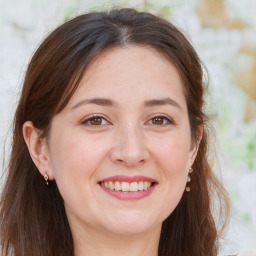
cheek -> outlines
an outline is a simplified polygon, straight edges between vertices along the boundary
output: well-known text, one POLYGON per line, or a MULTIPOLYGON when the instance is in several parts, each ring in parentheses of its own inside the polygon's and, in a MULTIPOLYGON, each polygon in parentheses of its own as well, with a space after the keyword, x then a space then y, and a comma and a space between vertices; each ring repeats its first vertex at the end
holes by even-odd
MULTIPOLYGON (((69 136, 65 134, 66 136, 59 135, 55 137, 55 141, 52 141, 52 167, 56 183, 65 203, 65 207, 67 212, 77 215, 82 210, 81 203, 90 202, 90 207, 94 209, 94 202, 92 202, 90 198, 94 198, 93 189, 97 181, 97 173, 104 159, 106 152, 106 148, 104 148, 102 144, 77 133, 76 135, 69 136), (57 137, 61 137, 62 139, 58 141, 57 137)), ((80 213, 81 217, 84 214, 80 213)), ((89 216, 90 210, 87 216, 89 216)))
POLYGON ((161 198, 163 199, 159 206, 162 210, 161 213, 161 217, 164 221, 175 209, 180 201, 183 194, 184 194, 185 188, 187 181, 187 172, 189 168, 189 154, 188 147, 186 143, 171 142, 170 140, 168 144, 166 140, 166 143, 163 143, 162 147, 157 150, 158 158, 158 165, 162 172, 160 183, 162 189, 161 192, 161 198))
POLYGON ((66 133, 67 134, 62 134, 56 135, 51 143, 51 156, 52 170, 57 183, 67 183, 71 184, 71 179, 75 184, 80 181, 82 177, 87 179, 93 174, 95 169, 100 165, 104 155, 105 150, 102 146, 104 145, 99 145, 99 142, 91 140, 80 134, 79 133, 70 135, 66 133))
POLYGON ((189 164, 190 156, 190 140, 181 136, 171 136, 162 140, 161 144, 153 143, 153 147, 155 158, 158 162, 158 166, 159 164, 165 172, 166 175, 181 175, 187 172, 189 164))
POLYGON ((169 183, 166 187, 168 190, 171 189, 173 194, 174 193, 178 195, 182 192, 183 192, 187 179, 187 172, 189 168, 188 166, 189 166, 188 154, 181 150, 179 150, 178 146, 174 149, 166 150, 163 154, 161 159, 162 161, 162 168, 166 183, 169 183))
POLYGON ((184 192, 187 181, 188 169, 189 171, 190 157, 189 159, 190 140, 186 137, 178 136, 174 136, 165 140, 158 147, 154 146, 154 153, 157 165, 161 172, 161 182, 163 190, 163 194, 165 198, 165 203, 163 207, 166 211, 166 217, 174 210, 181 198, 184 192))

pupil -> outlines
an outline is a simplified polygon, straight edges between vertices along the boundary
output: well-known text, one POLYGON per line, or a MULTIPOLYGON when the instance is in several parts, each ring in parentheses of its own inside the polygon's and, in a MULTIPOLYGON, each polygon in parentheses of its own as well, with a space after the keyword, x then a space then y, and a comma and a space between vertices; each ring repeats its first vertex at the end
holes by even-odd
POLYGON ((94 125, 100 125, 101 123, 101 118, 95 118, 93 119, 92 119, 91 123, 94 125))
POLYGON ((154 118, 153 123, 156 124, 162 124, 163 122, 163 118, 159 117, 155 117, 157 118, 154 118))

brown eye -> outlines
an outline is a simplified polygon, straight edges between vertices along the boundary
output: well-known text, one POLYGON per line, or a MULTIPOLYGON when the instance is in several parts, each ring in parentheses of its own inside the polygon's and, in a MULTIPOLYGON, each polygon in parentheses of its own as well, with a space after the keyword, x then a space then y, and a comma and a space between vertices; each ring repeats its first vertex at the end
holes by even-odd
POLYGON ((165 116, 158 115, 160 116, 156 116, 149 120, 149 124, 157 126, 161 126, 174 125, 174 122, 170 119, 165 116))
POLYGON ((100 118, 96 117, 98 118, 93 118, 89 120, 90 124, 93 125, 101 125, 102 123, 102 118, 100 118))
POLYGON ((155 125, 162 125, 164 122, 164 118, 162 117, 156 117, 152 119, 152 123, 155 125))
POLYGON ((99 127, 109 124, 109 122, 104 118, 100 116, 94 116, 92 117, 91 117, 83 121, 82 120, 82 125, 94 127, 92 126, 96 127, 99 126, 99 127))

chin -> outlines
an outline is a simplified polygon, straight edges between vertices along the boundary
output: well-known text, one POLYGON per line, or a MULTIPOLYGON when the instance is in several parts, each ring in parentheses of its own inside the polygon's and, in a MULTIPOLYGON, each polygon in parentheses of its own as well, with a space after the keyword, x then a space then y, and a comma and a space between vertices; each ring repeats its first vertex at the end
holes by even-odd
POLYGON ((120 226, 117 227, 117 226, 111 228, 109 231, 114 234, 119 235, 128 236, 137 235, 149 232, 154 229, 154 226, 147 226, 139 225, 135 226, 127 225, 123 225, 123 227, 120 223, 120 226))
POLYGON ((161 229, 162 221, 161 221, 154 219, 147 218, 146 215, 140 216, 139 215, 135 216, 130 216, 133 214, 129 215, 121 216, 115 216, 112 220, 108 220, 107 224, 107 226, 105 221, 105 228, 112 233, 120 235, 136 235, 148 232, 158 227, 161 229))

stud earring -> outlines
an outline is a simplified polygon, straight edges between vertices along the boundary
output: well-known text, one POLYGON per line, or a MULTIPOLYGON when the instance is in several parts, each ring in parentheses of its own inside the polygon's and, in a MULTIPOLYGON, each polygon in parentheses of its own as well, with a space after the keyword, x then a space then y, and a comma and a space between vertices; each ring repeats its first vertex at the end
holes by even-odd
POLYGON ((49 178, 47 174, 47 171, 44 175, 44 179, 46 183, 46 185, 49 185, 49 181, 48 183, 49 178))
MULTIPOLYGON (((187 178, 187 182, 188 184, 191 180, 190 175, 193 171, 192 166, 189 170, 189 173, 187 178)), ((190 192, 190 187, 188 186, 187 185, 185 190, 188 192, 190 192)))

